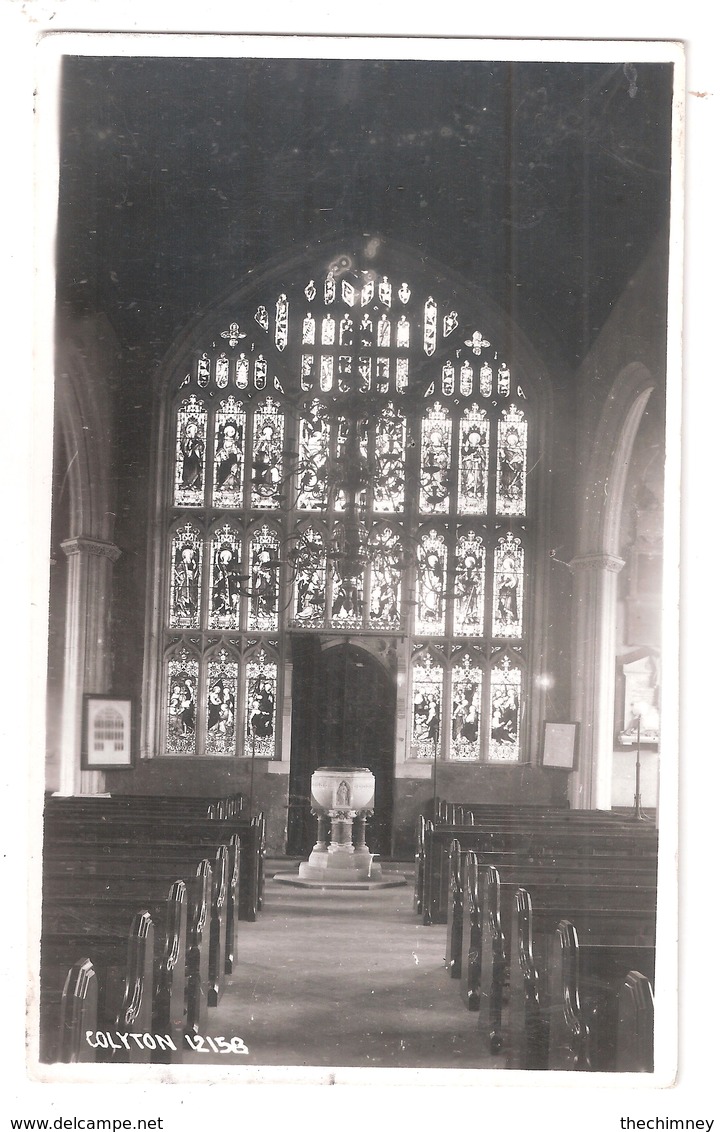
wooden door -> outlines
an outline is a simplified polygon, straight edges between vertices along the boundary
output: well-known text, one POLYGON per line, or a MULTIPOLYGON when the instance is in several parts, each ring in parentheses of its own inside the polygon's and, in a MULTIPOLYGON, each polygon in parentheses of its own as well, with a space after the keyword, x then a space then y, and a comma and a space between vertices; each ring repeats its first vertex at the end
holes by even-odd
POLYGON ((310 777, 318 766, 357 766, 370 768, 376 779, 375 813, 369 821, 367 841, 371 851, 385 857, 390 855, 392 830, 395 705, 395 685, 391 675, 367 650, 345 643, 322 650, 300 640, 293 651, 293 702, 288 853, 307 856, 315 840, 316 823, 310 814, 310 777))

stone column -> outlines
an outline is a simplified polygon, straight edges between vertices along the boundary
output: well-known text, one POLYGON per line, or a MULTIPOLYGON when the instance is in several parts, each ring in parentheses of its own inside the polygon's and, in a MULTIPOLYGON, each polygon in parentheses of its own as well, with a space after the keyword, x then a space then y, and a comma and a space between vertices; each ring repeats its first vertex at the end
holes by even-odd
POLYGON ((573 719, 580 722, 578 767, 570 779, 570 803, 577 809, 610 809, 614 726, 616 638, 617 576, 625 561, 613 554, 597 553, 578 556, 569 563, 574 575, 575 617, 573 651, 573 719))
POLYGON ((367 811, 361 811, 353 822, 353 844, 354 850, 364 852, 369 851, 366 842, 366 831, 367 811))
POLYGON ((107 638, 113 564, 121 554, 119 548, 109 542, 78 536, 64 541, 61 546, 68 559, 66 602, 66 620, 61 741, 60 794, 69 795, 100 792, 103 788, 103 774, 97 771, 81 771, 82 711, 84 693, 103 693, 108 690, 110 678, 107 638))
POLYGON ((327 815, 321 811, 311 810, 310 812, 316 817, 317 823, 317 841, 313 848, 318 851, 326 851, 327 847, 326 829, 327 823, 327 815))
POLYGON ((352 830, 353 820, 357 815, 356 811, 350 810, 332 810, 329 814, 331 821, 331 840, 329 848, 329 853, 343 853, 352 854, 354 850, 352 840, 352 830))

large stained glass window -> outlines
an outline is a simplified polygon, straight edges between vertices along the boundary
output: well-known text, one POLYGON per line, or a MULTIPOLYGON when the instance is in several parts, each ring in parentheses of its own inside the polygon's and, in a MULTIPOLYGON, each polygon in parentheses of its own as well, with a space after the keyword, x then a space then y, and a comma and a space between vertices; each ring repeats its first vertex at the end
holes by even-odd
POLYGON ((529 670, 527 620, 532 613, 534 486, 544 464, 533 451, 537 410, 525 378, 509 365, 478 321, 479 313, 405 278, 353 267, 343 260, 303 283, 273 287, 240 310, 228 311, 173 381, 168 408, 165 504, 157 528, 167 550, 162 569, 164 691, 159 696, 159 744, 165 754, 280 757, 277 706, 290 665, 278 668, 278 656, 290 657, 288 632, 377 636, 376 648, 396 653, 402 698, 406 696, 406 753, 409 758, 509 762, 521 759, 529 670))

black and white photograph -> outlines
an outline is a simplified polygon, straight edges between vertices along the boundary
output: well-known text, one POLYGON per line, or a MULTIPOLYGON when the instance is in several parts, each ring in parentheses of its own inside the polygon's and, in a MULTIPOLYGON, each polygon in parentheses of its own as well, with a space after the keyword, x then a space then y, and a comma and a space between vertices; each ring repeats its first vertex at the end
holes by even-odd
POLYGON ((663 1115, 682 1070, 678 1004, 680 673, 679 611, 682 473, 685 49, 672 38, 568 40, 372 34, 126 35, 115 29, 49 31, 37 41, 33 154, 35 190, 33 407, 40 441, 31 450, 31 482, 46 535, 32 572, 43 606, 35 614, 30 792, 25 1071, 36 1086, 163 1085, 166 1097, 193 1084, 475 1086, 531 1091, 573 1088, 637 1097, 637 1114, 663 1115))

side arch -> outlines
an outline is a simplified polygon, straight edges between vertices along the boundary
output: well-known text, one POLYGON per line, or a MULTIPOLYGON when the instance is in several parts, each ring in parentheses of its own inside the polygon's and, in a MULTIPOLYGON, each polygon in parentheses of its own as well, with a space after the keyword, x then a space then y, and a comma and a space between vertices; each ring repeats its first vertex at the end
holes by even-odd
POLYGON ((643 413, 657 383, 648 369, 639 362, 626 366, 615 379, 600 418, 584 483, 577 552, 570 565, 574 575, 573 717, 581 722, 579 764, 570 782, 570 803, 576 808, 611 809, 611 796, 616 664, 617 577, 625 562, 621 556, 621 527, 627 475, 643 413))

